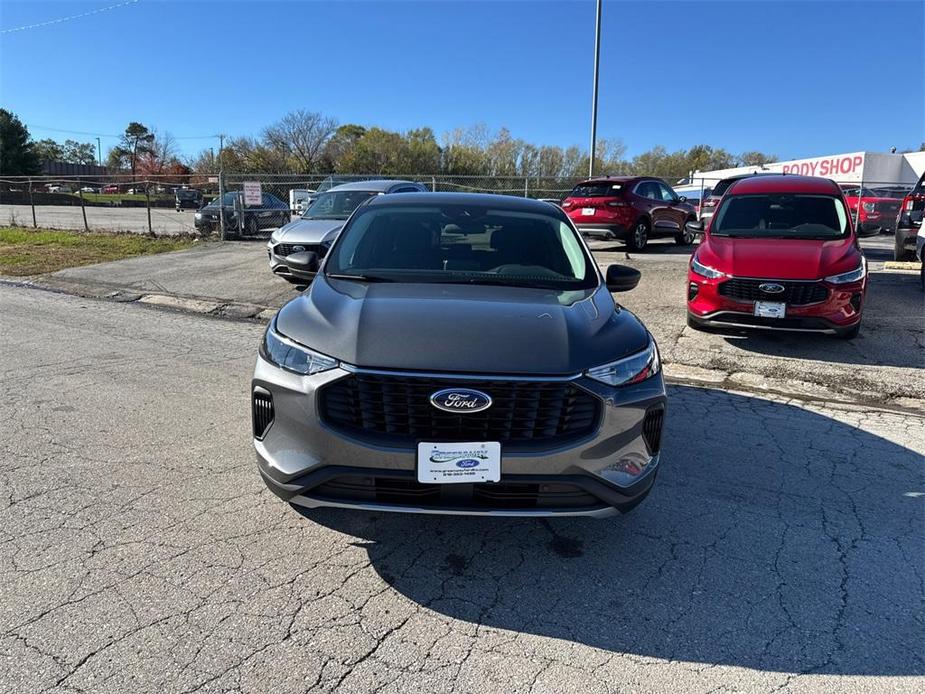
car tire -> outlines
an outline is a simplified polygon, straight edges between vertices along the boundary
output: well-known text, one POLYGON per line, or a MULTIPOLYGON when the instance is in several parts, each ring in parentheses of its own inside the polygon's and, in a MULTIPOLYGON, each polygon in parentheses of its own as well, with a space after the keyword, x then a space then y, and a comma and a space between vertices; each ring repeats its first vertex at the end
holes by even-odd
POLYGON ((850 328, 844 330, 840 330, 836 332, 837 337, 841 339, 850 340, 858 337, 860 329, 860 320, 858 323, 850 328))
POLYGON ((250 236, 256 235, 259 231, 259 226, 257 218, 254 216, 252 216, 245 221, 245 234, 250 236))
POLYGON ((682 229, 674 238, 677 245, 692 245, 695 239, 695 234, 687 230, 686 225, 688 222, 697 221, 692 217, 686 220, 685 225, 682 229))
POLYGON ((636 223, 627 238, 627 245, 630 250, 637 251, 644 250, 648 243, 649 225, 648 221, 641 217, 636 223))

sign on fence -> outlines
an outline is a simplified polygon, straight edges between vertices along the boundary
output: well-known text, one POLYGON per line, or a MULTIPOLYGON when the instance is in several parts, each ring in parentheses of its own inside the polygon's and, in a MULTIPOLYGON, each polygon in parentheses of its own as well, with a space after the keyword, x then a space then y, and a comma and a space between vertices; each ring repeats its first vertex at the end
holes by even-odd
POLYGON ((260 181, 243 181, 244 202, 245 206, 261 206, 262 202, 261 185, 260 181))

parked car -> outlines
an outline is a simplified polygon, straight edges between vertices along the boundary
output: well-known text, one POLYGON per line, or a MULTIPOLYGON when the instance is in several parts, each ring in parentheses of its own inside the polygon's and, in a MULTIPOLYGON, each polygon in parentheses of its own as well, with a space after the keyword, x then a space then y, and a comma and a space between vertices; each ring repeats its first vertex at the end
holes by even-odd
POLYGON ((198 209, 203 206, 203 197, 202 192, 196 189, 186 188, 179 188, 174 191, 175 199, 175 207, 178 212, 184 209, 198 209))
MULTIPOLYGON (((690 261, 687 292, 688 325, 695 328, 718 326, 827 333, 853 339, 859 332, 867 283, 866 263, 840 188, 829 179, 781 175, 740 179, 729 188, 690 261)), ((688 225, 697 232, 703 229, 703 220, 688 225)))
POLYGON ((394 180, 369 180, 339 185, 322 192, 306 210, 300 218, 282 227, 271 235, 267 245, 268 260, 271 271, 297 285, 305 285, 305 278, 294 277, 284 259, 292 253, 310 251, 322 259, 343 225, 359 204, 374 196, 395 193, 422 192, 428 190, 421 184, 410 181, 394 180))
POLYGON ((894 260, 902 260, 908 253, 915 253, 916 247, 916 238, 922 225, 925 208, 925 173, 922 174, 916 185, 903 199, 897 216, 894 246, 894 260))
POLYGON ((704 196, 700 204, 698 217, 706 224, 712 217, 723 196, 730 186, 737 181, 742 179, 757 176, 782 175, 778 174, 756 172, 754 173, 737 175, 723 179, 718 182, 707 192, 705 191, 704 196))
POLYGON ((46 188, 49 193, 70 193, 74 192, 74 188, 68 184, 46 184, 46 188))
POLYGON ((889 233, 895 233, 896 221, 901 205, 901 200, 879 194, 866 187, 856 184, 842 184, 842 189, 846 202, 851 213, 859 236, 873 236, 882 232, 889 233))
POLYGON ((113 184, 109 184, 104 186, 101 190, 102 193, 107 194, 115 194, 119 193, 119 189, 118 185, 113 184))
POLYGON ((98 193, 99 189, 92 186, 82 186, 79 190, 79 192, 84 193, 98 193))
POLYGON ((303 213, 315 196, 315 191, 308 189, 291 189, 289 192, 289 205, 291 213, 299 215, 303 213))
POLYGON ((672 236, 678 244, 691 244, 694 236, 685 229, 686 222, 696 219, 695 210, 662 179, 649 177, 599 177, 580 182, 562 202, 562 207, 582 234, 595 238, 625 240, 630 249, 643 250, 651 237, 672 236))
POLYGON ((291 217, 287 204, 272 194, 262 192, 262 202, 260 207, 247 207, 243 205, 243 194, 239 191, 231 191, 225 193, 221 200, 217 197, 194 214, 194 224, 197 230, 208 232, 219 229, 222 209, 224 211, 226 235, 235 236, 239 229, 238 214, 241 210, 244 235, 257 235, 262 228, 280 227, 288 223, 291 217))
MULTIPOLYGON (((410 193, 369 197, 354 213, 328 252, 311 287, 281 309, 265 333, 251 384, 253 437, 261 477, 275 494, 300 507, 337 506, 371 510, 516 516, 608 515, 633 508, 649 493, 657 473, 666 397, 656 342, 638 318, 615 303, 610 292, 629 290, 639 282, 639 271, 620 265, 608 267, 605 278, 563 210, 528 198, 458 193, 410 193)), ((314 267, 318 256, 307 251, 289 257, 294 268, 314 267)))

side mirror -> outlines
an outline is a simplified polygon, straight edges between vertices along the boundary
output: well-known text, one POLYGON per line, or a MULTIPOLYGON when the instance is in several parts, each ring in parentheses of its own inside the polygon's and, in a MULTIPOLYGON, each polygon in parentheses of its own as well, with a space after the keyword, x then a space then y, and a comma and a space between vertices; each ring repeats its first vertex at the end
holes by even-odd
POLYGON ((641 278, 641 272, 633 268, 626 266, 617 264, 608 266, 606 273, 606 283, 607 287, 610 292, 618 292, 629 291, 635 288, 638 284, 641 278))
POLYGON ((687 197, 682 195, 678 197, 678 202, 683 203, 687 201, 687 197))
POLYGON ((292 275, 300 279, 306 279, 311 280, 317 272, 319 267, 319 261, 316 253, 308 251, 293 253, 285 258, 285 262, 292 275))
POLYGON ((688 221, 685 226, 686 230, 696 235, 703 235, 705 227, 703 220, 688 221))

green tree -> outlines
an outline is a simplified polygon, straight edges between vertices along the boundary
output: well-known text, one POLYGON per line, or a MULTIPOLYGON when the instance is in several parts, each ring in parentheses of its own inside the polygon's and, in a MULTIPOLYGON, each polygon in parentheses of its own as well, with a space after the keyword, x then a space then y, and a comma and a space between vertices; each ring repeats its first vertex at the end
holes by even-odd
POLYGON ((776 155, 770 155, 757 151, 748 151, 739 155, 738 160, 738 164, 741 166, 761 166, 765 164, 774 162, 778 159, 776 155))
POLYGON ((62 146, 54 140, 46 138, 35 142, 33 147, 36 155, 41 162, 53 162, 64 161, 64 154, 62 146))
POLYGON ((344 172, 346 160, 357 143, 366 132, 366 128, 356 124, 346 124, 339 127, 326 145, 321 165, 325 170, 339 173, 344 172))
POLYGON ((90 165, 97 163, 97 152, 94 143, 82 143, 69 139, 64 142, 61 161, 77 164, 90 165))
POLYGON ((34 150, 34 145, 27 129, 16 115, 5 109, 0 109, 0 173, 7 175, 31 175, 38 174, 41 170, 40 161, 34 150))
POLYGON ((154 155, 153 143, 155 139, 155 134, 142 124, 137 122, 131 122, 126 128, 120 140, 120 144, 110 150, 108 157, 108 165, 123 169, 127 164, 134 178, 136 171, 139 155, 154 155))

